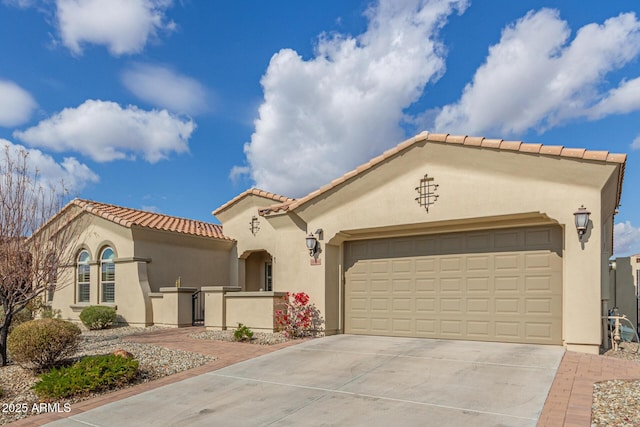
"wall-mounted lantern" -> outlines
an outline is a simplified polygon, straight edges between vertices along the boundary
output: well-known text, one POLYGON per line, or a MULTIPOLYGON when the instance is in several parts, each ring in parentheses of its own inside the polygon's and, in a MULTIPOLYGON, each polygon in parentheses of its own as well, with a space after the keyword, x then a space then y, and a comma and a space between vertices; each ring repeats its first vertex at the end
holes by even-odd
POLYGON ((318 252, 319 254, 320 249, 318 241, 322 239, 323 229, 318 229, 315 233, 311 233, 305 238, 306 246, 309 251, 309 256, 314 257, 318 252))
POLYGON ((574 212, 576 228, 580 239, 582 239, 582 237, 586 232, 591 212, 589 211, 582 205, 578 210, 574 212))

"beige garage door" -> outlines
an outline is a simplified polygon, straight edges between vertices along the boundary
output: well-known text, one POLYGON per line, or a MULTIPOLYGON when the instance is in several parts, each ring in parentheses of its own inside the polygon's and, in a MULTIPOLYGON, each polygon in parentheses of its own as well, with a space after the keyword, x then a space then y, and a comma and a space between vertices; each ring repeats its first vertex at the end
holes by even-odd
POLYGON ((399 238, 394 238, 349 242, 345 243, 345 333, 358 334, 476 340, 528 343, 561 344, 562 334, 562 236, 560 228, 549 226, 399 238))

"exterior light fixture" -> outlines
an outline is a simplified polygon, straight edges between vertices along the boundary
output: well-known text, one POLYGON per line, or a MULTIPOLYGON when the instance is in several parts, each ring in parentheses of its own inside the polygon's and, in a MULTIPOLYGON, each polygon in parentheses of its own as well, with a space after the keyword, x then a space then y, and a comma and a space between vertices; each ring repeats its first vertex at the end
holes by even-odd
POLYGON ((318 241, 314 235, 310 233, 305 239, 306 243, 306 246, 309 251, 309 255, 312 257, 314 256, 317 250, 318 245, 318 241))
POLYGON ((307 249, 309 250, 309 255, 314 258, 320 251, 318 240, 323 240, 323 229, 317 229, 314 233, 310 233, 305 239, 307 249))
POLYGON ((589 211, 582 205, 578 210, 574 212, 576 228, 580 239, 582 239, 582 237, 586 232, 591 212, 589 211))

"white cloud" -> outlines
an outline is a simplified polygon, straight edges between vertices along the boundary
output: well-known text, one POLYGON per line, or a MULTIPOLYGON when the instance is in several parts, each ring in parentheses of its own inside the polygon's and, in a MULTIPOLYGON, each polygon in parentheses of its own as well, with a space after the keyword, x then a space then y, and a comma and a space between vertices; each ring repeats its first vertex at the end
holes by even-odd
POLYGON ((640 227, 634 227, 630 221, 614 224, 614 253, 618 256, 630 255, 633 254, 640 253, 640 227))
POLYGON ((622 82, 618 87, 613 89, 596 105, 589 109, 588 114, 590 118, 595 119, 601 118, 607 115, 614 114, 621 114, 628 113, 633 111, 640 110, 640 78, 636 78, 631 80, 622 82))
POLYGON ((37 104, 33 97, 26 91, 16 84, 10 81, 0 80, 0 126, 8 127, 12 127, 26 123, 29 119, 37 106, 37 104))
POLYGON ((86 165, 81 163, 76 159, 72 157, 65 157, 60 164, 55 159, 48 155, 37 149, 29 149, 4 139, 0 139, 0 147, 8 146, 12 156, 17 157, 17 153, 22 150, 28 152, 28 158, 29 166, 33 171, 37 170, 39 174, 39 179, 45 188, 53 187, 58 188, 61 183, 71 195, 77 194, 88 185, 99 181, 99 177, 86 165))
POLYGON ((139 155, 152 164, 167 157, 172 153, 183 153, 188 151, 188 140, 196 126, 192 120, 182 119, 164 110, 145 111, 133 106, 123 108, 113 102, 97 100, 88 100, 76 108, 68 108, 24 131, 17 131, 12 135, 31 146, 42 147, 58 152, 67 151, 75 151, 87 156, 98 162, 106 162, 118 159, 134 158, 139 155))
POLYGON ((35 6, 37 0, 3 0, 3 3, 7 5, 16 7, 21 8, 29 8, 35 6))
POLYGON ((132 54, 142 51, 149 38, 156 36, 159 30, 172 31, 175 27, 175 23, 166 19, 165 12, 172 4, 172 0, 56 0, 57 9, 56 14, 62 43, 75 54, 82 54, 82 44, 87 43, 99 45, 105 45, 112 55, 132 54))
POLYGON ((122 80, 127 89, 139 98, 155 106, 181 113, 195 114, 207 110, 207 89, 195 79, 179 74, 167 67, 144 64, 136 64, 122 73, 122 80))
MULTIPOLYGON (((368 25, 366 32, 355 37, 341 34, 323 34, 319 39, 314 58, 306 61, 292 49, 283 49, 274 55, 261 81, 264 97, 250 142, 244 146, 253 181, 258 187, 293 196, 299 196, 336 177, 405 137, 400 125, 403 119, 403 111, 420 97, 426 84, 437 80, 444 72, 444 48, 437 38, 439 29, 445 25, 448 16, 455 11, 462 12, 468 4, 463 0, 382 0, 367 11, 368 25)), ((235 177, 244 171, 243 167, 235 167, 231 174, 235 177)))
POLYGON ((631 147, 633 150, 637 150, 640 149, 640 136, 639 134, 634 140, 631 145, 631 147))
POLYGON ((597 117, 639 108, 637 100, 630 99, 638 92, 637 81, 624 82, 608 94, 602 92, 600 88, 609 72, 617 70, 638 56, 640 49, 640 24, 633 13, 622 14, 607 20, 602 25, 590 24, 580 28, 574 39, 569 43, 570 29, 565 21, 561 20, 556 10, 543 9, 537 12, 531 12, 504 30, 499 43, 491 47, 486 61, 476 72, 471 83, 466 86, 458 102, 445 106, 435 120, 435 130, 451 133, 481 134, 491 131, 507 134, 518 134, 532 128, 545 129, 572 118, 583 116, 597 117))

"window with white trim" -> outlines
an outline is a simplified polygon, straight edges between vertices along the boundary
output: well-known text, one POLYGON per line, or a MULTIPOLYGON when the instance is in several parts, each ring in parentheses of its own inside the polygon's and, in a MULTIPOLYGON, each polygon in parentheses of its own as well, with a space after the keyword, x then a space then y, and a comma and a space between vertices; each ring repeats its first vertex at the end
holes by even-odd
POLYGON ((77 300, 79 303, 90 302, 90 266, 89 264, 90 256, 87 250, 83 250, 78 254, 77 265, 77 283, 78 287, 77 300))
POLYGON ((101 303, 115 303, 115 262, 114 264, 115 254, 112 248, 108 247, 102 251, 101 258, 101 303))

